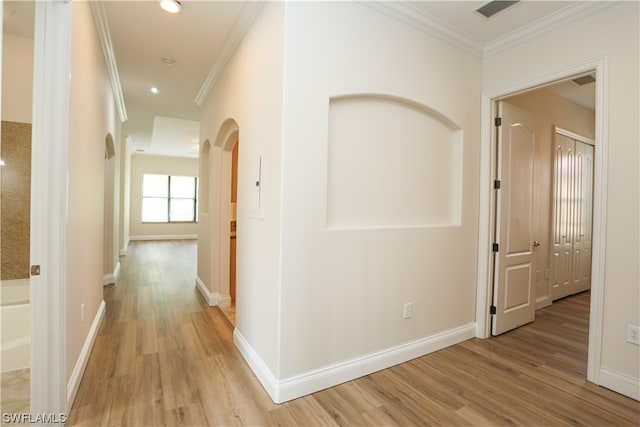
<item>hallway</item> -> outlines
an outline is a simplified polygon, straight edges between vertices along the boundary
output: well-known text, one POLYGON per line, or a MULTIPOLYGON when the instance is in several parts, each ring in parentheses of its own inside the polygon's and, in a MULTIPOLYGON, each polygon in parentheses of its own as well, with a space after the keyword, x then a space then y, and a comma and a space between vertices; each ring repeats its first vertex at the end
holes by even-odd
POLYGON ((637 426, 640 419, 640 403, 585 381, 588 326, 588 293, 566 299, 538 312, 536 322, 499 337, 486 340, 474 339, 386 370, 280 405, 274 405, 233 344, 232 327, 219 308, 207 307, 194 285, 195 275, 196 243, 192 241, 133 242, 122 262, 122 273, 118 284, 105 287, 106 314, 70 415, 68 426, 235 425, 438 425, 596 425, 637 426))

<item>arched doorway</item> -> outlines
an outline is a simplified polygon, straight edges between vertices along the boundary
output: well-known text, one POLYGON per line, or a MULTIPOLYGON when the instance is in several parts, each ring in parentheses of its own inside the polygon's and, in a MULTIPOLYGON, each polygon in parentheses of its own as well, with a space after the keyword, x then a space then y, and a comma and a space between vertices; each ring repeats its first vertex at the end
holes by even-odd
POLYGON ((218 219, 217 224, 212 224, 212 228, 218 227, 218 263, 219 269, 218 278, 220 297, 218 303, 232 323, 235 324, 236 306, 236 283, 238 283, 236 271, 237 250, 239 242, 236 230, 239 193, 238 179, 240 166, 239 157, 239 127, 236 121, 228 118, 222 125, 215 144, 220 150, 220 177, 217 188, 218 208, 218 219))

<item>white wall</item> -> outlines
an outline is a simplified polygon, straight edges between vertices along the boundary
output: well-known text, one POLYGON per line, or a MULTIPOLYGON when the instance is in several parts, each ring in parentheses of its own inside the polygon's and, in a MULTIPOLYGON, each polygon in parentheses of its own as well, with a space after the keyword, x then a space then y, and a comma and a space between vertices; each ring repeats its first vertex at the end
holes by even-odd
MULTIPOLYGON (((286 66, 283 153, 281 336, 278 378, 283 381, 330 368, 349 361, 370 371, 367 359, 376 352, 394 349, 408 359, 427 352, 426 348, 410 355, 400 347, 408 343, 426 342, 442 332, 455 342, 473 335, 477 233, 479 140, 480 59, 356 3, 338 2, 303 2, 286 4, 286 66), (442 185, 455 194, 451 197, 459 201, 446 221, 426 219, 417 225, 400 217, 373 225, 365 218, 350 218, 351 228, 330 228, 327 219, 327 202, 332 196, 328 183, 333 165, 328 151, 335 142, 331 120, 330 101, 336 97, 376 93, 384 98, 431 111, 431 118, 455 125, 461 132, 461 150, 448 158, 424 155, 420 162, 424 169, 440 167, 439 162, 463 173, 457 185, 451 183, 455 175, 440 177, 442 185), (403 304, 413 302, 413 318, 403 320, 403 304), (468 327, 461 336, 452 331, 468 327)), ((381 159, 385 153, 376 140, 376 170, 367 170, 367 143, 360 144, 352 156, 363 157, 354 163, 353 175, 368 174, 384 186, 384 180, 391 180, 408 165, 415 166, 415 159, 403 158, 399 150, 421 150, 404 145, 403 138, 424 130, 413 128, 394 129, 394 122, 379 125, 388 138, 386 164, 381 159)), ((372 114, 361 126, 378 126, 384 115, 372 114)), ((401 112, 397 120, 407 120, 405 126, 416 125, 401 112)), ((362 375, 355 366, 346 377, 362 375)), ((410 218, 413 207, 399 206, 410 218)), ((431 191, 434 182, 418 181, 431 191)), ((416 169, 416 179, 423 179, 424 170, 416 169)), ((376 138, 364 132, 353 138, 376 138)), ((391 362, 385 359, 376 369, 388 366, 391 362)), ((416 185, 407 179, 406 186, 416 185)), ((445 196, 438 195, 435 204, 445 196)))
POLYGON ((33 72, 33 62, 34 44, 33 40, 5 33, 2 38, 3 57, 2 66, 2 120, 23 123, 32 123, 33 72))
POLYGON ((638 383, 640 376, 640 347, 625 342, 627 324, 640 325, 640 272, 639 268, 640 250, 639 210, 640 182, 638 163, 639 155, 638 103, 639 83, 639 2, 622 2, 617 5, 485 59, 483 67, 483 92, 487 94, 497 93, 533 80, 592 61, 606 55, 608 62, 607 100, 608 110, 604 118, 608 132, 605 266, 604 264, 604 306, 602 356, 599 368, 600 379, 607 386, 638 395, 638 383))
POLYGON ((105 137, 110 132, 116 139, 119 134, 119 124, 116 119, 114 99, 101 48, 88 2, 78 2, 73 4, 70 95, 69 107, 68 182, 67 274, 66 292, 67 352, 67 375, 69 379, 81 357, 81 350, 86 340, 103 298, 103 239, 105 158, 105 137), (82 303, 85 307, 83 321, 80 315, 82 303))
MULTIPOLYGON (((534 114, 538 121, 536 131, 537 136, 536 145, 534 212, 534 230, 536 238, 542 245, 535 250, 534 261, 536 273, 536 309, 552 304, 549 280, 550 268, 551 226, 553 159, 554 126, 591 139, 595 139, 595 111, 589 109, 576 104, 544 88, 508 98, 507 101, 534 114)), ((591 85, 595 95, 595 84, 591 85)))
POLYGON ((142 223, 142 183, 144 174, 160 174, 184 176, 198 176, 198 159, 192 158, 161 156, 135 153, 131 157, 130 188, 130 239, 167 238, 195 238, 197 231, 197 223, 142 223))
POLYGON ((226 203, 230 191, 227 185, 222 188, 223 176, 230 176, 230 151, 223 151, 221 129, 224 123, 235 122, 239 128, 238 200, 237 205, 237 320, 236 329, 251 345, 272 373, 277 372, 277 365, 280 260, 281 160, 282 96, 284 29, 284 3, 268 2, 244 38, 204 103, 201 118, 201 141, 209 140, 211 144, 209 155, 210 170, 209 229, 200 228, 200 239, 210 238, 211 246, 199 245, 199 258, 198 277, 212 293, 228 294, 228 283, 218 274, 222 269, 220 261, 221 254, 228 253, 228 211, 226 203), (263 167, 261 192, 262 211, 259 215, 253 214, 257 160, 261 156, 263 167), (210 269, 203 268, 203 263, 210 264, 210 269))

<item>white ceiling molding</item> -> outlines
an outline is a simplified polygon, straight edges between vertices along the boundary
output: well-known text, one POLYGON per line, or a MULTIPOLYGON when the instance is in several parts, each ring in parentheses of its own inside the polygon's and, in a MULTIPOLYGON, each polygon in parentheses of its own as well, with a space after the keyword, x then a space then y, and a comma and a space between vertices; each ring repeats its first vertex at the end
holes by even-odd
POLYGON ((194 101, 198 106, 202 106, 210 91, 248 30, 253 23, 264 6, 266 2, 262 1, 251 1, 244 4, 237 19, 236 20, 231 31, 225 40, 221 50, 221 52, 197 94, 194 101))
POLYGON ((552 14, 546 16, 494 40, 490 41, 484 48, 484 57, 488 57, 501 51, 532 39, 542 34, 570 23, 609 7, 619 3, 622 0, 612 0, 608 1, 578 1, 552 14))
POLYGON ((364 0, 358 2, 361 4, 377 11, 389 17, 397 20, 413 28, 437 38, 454 46, 462 49, 476 56, 481 57, 483 52, 483 45, 477 42, 460 31, 441 21, 425 14, 407 2, 381 1, 368 1, 364 0))
POLYGON ((96 28, 103 51, 107 68, 111 83, 116 106, 121 122, 127 121, 127 114, 120 80, 116 63, 115 55, 109 30, 107 15, 103 2, 91 1, 90 4, 96 28))
POLYGON ((480 57, 488 57, 498 52, 529 40, 544 33, 552 30, 619 3, 624 0, 596 1, 577 1, 566 7, 556 12, 491 41, 484 45, 477 42, 459 30, 440 20, 429 16, 412 5, 410 1, 374 1, 360 0, 359 3, 423 32, 480 57))

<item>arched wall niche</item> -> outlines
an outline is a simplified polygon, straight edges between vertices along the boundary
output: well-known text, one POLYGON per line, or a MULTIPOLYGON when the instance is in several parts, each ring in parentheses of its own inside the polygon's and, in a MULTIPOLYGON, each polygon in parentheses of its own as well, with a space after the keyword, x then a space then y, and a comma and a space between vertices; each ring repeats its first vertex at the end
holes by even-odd
POLYGON ((329 106, 328 159, 327 169, 327 229, 362 229, 458 226, 461 220, 463 145, 463 132, 459 125, 442 112, 413 100, 385 94, 352 94, 330 98, 329 106))

